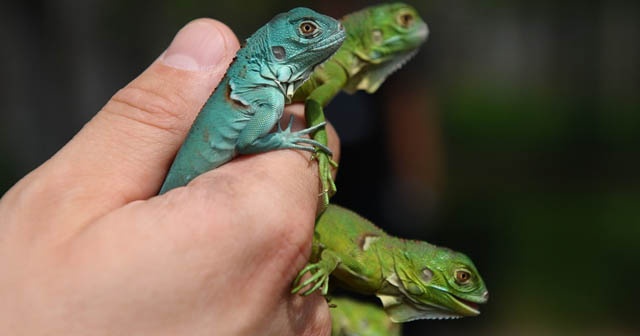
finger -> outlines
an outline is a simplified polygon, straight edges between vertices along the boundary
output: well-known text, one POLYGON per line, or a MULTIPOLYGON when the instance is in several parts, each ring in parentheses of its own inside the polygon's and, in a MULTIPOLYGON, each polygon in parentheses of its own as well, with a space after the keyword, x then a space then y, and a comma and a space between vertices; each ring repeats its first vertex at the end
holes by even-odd
MULTIPOLYGON (((265 270, 266 274, 281 277, 288 274, 290 279, 278 279, 287 285, 295 276, 296 270, 300 269, 308 259, 317 209, 321 198, 317 163, 308 152, 295 150, 278 150, 254 155, 242 155, 223 165, 196 178, 185 187, 174 189, 150 202, 154 204, 161 199, 162 205, 155 206, 162 211, 154 211, 157 220, 184 223, 175 229, 182 232, 187 222, 205 228, 186 231, 196 233, 212 229, 211 238, 219 237, 221 231, 225 231, 227 239, 206 244, 210 249, 212 244, 224 251, 232 251, 238 247, 236 242, 240 241, 254 249, 242 249, 243 253, 255 251, 256 255, 243 257, 243 269, 265 270), (279 251, 280 258, 266 258, 264 251, 279 251)), ((297 104, 286 108, 286 113, 296 114, 294 129, 304 128, 303 105, 297 104)), ((329 144, 331 151, 339 152, 339 141, 336 136, 329 144)), ((179 237, 179 231, 166 236, 179 237)), ((171 228, 171 224, 161 226, 171 228)), ((289 120, 286 114, 283 119, 289 120)))
POLYGON ((178 33, 169 47, 146 71, 113 96, 104 107, 49 163, 51 171, 65 172, 62 178, 69 177, 74 179, 71 187, 80 185, 83 189, 82 197, 104 199, 112 208, 133 200, 147 198, 155 193, 171 161, 199 110, 224 74, 239 45, 233 33, 222 23, 208 19, 199 19, 188 24, 178 33))
MULTIPOLYGON (((214 239, 220 236, 221 225, 228 225, 221 230, 227 233, 226 242, 212 241, 207 246, 215 245, 225 251, 238 249, 237 242, 242 241, 253 249, 241 249, 243 253, 255 252, 254 256, 243 255, 242 268, 263 271, 266 277, 277 277, 264 283, 278 282, 285 284, 287 294, 289 284, 308 259, 316 214, 321 197, 317 161, 311 159, 311 153, 297 150, 277 150, 261 154, 241 156, 196 178, 184 188, 177 188, 164 195, 169 197, 165 204, 179 204, 182 210, 179 214, 166 207, 169 211, 158 215, 165 220, 185 220, 185 215, 201 217, 190 221, 216 230, 209 235, 214 239), (278 251, 278 259, 264 251, 278 251), (230 245, 223 248, 227 241, 230 245), (223 214, 232 214, 228 218, 223 214)), ((299 104, 287 108, 286 113, 296 114, 294 129, 304 128, 303 105, 299 104)), ((339 142, 337 138, 329 144, 330 149, 337 152, 339 142)))
MULTIPOLYGON (((290 294, 291 284, 297 273, 308 261, 320 191, 316 162, 305 152, 290 150, 279 150, 255 155, 241 156, 226 164, 195 179, 186 187, 174 189, 165 194, 134 205, 144 209, 146 214, 154 214, 143 220, 133 221, 135 228, 131 227, 131 221, 119 220, 110 222, 120 228, 134 246, 152 231, 162 231, 167 241, 160 245, 171 246, 171 250, 153 249, 153 253, 166 263, 173 259, 179 274, 194 274, 202 277, 203 289, 215 291, 204 295, 216 297, 216 302, 234 302, 220 309, 203 307, 198 310, 231 320, 244 309, 251 309, 240 315, 249 317, 244 323, 249 326, 263 326, 273 324, 273 320, 279 319, 281 327, 289 324, 290 334, 302 335, 304 329, 328 330, 328 310, 322 296, 302 297, 290 294), (189 256, 189 260, 180 260, 185 256, 189 256), (193 255, 204 258, 194 260, 193 255)), ((276 331, 267 334, 288 334, 276 331)))

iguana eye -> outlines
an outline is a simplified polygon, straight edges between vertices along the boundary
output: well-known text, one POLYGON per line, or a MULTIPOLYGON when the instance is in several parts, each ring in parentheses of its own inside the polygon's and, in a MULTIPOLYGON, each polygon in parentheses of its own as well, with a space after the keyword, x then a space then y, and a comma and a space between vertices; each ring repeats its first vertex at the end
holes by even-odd
POLYGON ((455 279, 457 283, 463 285, 468 283, 471 279, 471 273, 467 272, 469 271, 461 270, 457 270, 455 273, 455 279))
POLYGON ((400 24, 402 27, 407 28, 413 23, 414 17, 411 13, 402 13, 404 14, 400 14, 397 18, 398 24, 400 24))
POLYGON ((317 30, 318 28, 316 24, 310 21, 304 21, 299 25, 299 29, 300 33, 304 35, 305 37, 309 37, 313 35, 317 30))

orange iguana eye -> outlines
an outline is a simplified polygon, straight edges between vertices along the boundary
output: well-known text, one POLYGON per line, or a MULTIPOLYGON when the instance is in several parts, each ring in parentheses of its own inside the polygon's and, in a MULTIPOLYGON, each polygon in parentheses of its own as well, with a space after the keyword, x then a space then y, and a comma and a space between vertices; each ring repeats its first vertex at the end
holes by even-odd
POLYGON ((402 27, 407 28, 413 23, 414 17, 411 13, 403 13, 405 14, 400 14, 397 19, 398 22, 402 27))
POLYGON ((299 30, 303 35, 308 36, 313 35, 316 31, 318 29, 317 25, 312 22, 309 21, 305 21, 300 24, 299 29, 299 30))
POLYGON ((458 284, 464 284, 468 283, 471 279, 471 275, 468 271, 462 270, 457 270, 455 273, 455 279, 458 284))

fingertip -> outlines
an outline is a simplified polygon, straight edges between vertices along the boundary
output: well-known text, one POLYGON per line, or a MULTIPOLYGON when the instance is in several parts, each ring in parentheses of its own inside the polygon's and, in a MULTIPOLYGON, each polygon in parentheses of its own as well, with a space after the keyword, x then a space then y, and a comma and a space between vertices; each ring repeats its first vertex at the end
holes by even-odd
POLYGON ((204 18, 200 18, 190 22, 181 29, 176 35, 170 45, 160 58, 161 62, 168 66, 182 70, 197 71, 203 71, 215 66, 223 59, 230 54, 234 54, 239 48, 239 43, 235 35, 230 28, 223 23, 214 19, 204 18))

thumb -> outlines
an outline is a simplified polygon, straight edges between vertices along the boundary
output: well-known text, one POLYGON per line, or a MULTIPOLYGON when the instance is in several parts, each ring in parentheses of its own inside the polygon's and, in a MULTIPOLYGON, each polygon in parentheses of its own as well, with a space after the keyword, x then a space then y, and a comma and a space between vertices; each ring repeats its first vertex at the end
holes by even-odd
POLYGON ((30 178, 42 177, 53 191, 65 190, 64 195, 57 194, 58 204, 68 204, 75 208, 80 202, 87 206, 85 213, 89 216, 97 216, 134 200, 145 199, 155 194, 172 160, 196 115, 224 74, 239 46, 237 39, 230 29, 220 22, 209 19, 198 19, 185 26, 176 36, 166 51, 137 78, 115 94, 103 108, 65 147, 33 174, 30 178))

